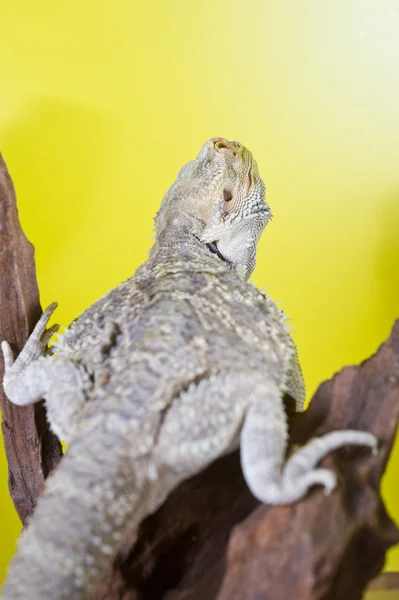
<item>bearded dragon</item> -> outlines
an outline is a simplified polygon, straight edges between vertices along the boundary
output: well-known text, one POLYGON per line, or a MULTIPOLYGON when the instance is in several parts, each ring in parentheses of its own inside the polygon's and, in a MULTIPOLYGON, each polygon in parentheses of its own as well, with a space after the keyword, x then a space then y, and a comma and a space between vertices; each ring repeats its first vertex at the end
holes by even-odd
POLYGON ((246 482, 256 498, 265 503, 288 504, 302 499, 312 485, 322 485, 328 493, 337 485, 333 472, 316 465, 327 453, 348 444, 376 447, 376 439, 371 433, 349 430, 332 432, 305 445, 286 460, 287 424, 282 395, 287 392, 295 399, 297 411, 303 408, 305 389, 295 347, 282 312, 269 297, 247 282, 254 268, 257 242, 272 213, 265 199, 265 187, 252 154, 239 143, 216 137, 204 143, 196 159, 185 165, 163 199, 155 220, 156 237, 148 259, 129 279, 105 295, 79 317, 54 346, 55 355, 51 356, 46 345, 58 326, 46 327, 56 305, 47 307, 15 363, 9 344, 2 342, 5 365, 4 388, 9 400, 23 406, 44 398, 52 431, 70 445, 58 468, 49 477, 28 526, 22 534, 3 589, 4 600, 82 599, 90 597, 99 579, 116 554, 126 532, 156 510, 179 483, 204 469, 214 460, 240 446, 242 469, 246 482))

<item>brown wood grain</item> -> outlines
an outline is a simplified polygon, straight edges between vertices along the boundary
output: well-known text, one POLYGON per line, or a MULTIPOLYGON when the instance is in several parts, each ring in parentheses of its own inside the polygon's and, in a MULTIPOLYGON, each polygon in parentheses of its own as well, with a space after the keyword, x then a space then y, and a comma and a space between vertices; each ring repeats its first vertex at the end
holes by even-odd
MULTIPOLYGON (((384 572, 375 578, 369 585, 367 589, 370 590, 399 590, 399 572, 384 572)), ((399 599, 399 592, 398 597, 399 599)))
MULTIPOLYGON (((27 240, 20 226, 16 204, 15 191, 4 161, 0 154, 0 341, 6 340, 11 344, 15 356, 19 353, 41 313, 35 269, 33 246, 27 240)), ((62 454, 60 443, 49 430, 42 403, 27 407, 18 407, 11 404, 5 396, 0 385, 0 400, 3 419, 2 430, 9 471, 8 481, 10 493, 20 519, 24 523, 34 508, 36 500, 42 489, 45 478, 58 462, 62 454)), ((3 376, 3 362, 0 358, 0 382, 3 376)))
POLYGON ((95 594, 95 599, 154 600, 324 600, 360 599, 369 583, 383 567, 386 550, 399 542, 399 531, 386 512, 380 496, 379 488, 396 432, 399 418, 399 320, 390 337, 371 358, 358 366, 346 367, 331 380, 323 383, 316 393, 308 410, 293 420, 292 441, 303 444, 307 439, 331 430, 348 427, 375 432, 380 442, 378 455, 373 457, 367 449, 345 448, 326 458, 321 465, 334 469, 339 478, 339 486, 329 497, 316 487, 303 501, 287 507, 262 506, 251 496, 241 474, 238 453, 222 458, 200 475, 182 484, 170 497, 157 513, 144 521, 137 536, 132 531, 109 574, 95 594))

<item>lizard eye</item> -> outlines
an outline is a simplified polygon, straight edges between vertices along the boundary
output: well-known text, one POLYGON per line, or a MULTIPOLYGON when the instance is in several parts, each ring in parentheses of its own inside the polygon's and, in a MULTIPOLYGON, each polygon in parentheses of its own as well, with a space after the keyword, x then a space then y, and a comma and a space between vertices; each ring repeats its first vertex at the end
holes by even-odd
POLYGON ((226 202, 230 202, 232 200, 233 196, 231 191, 226 189, 224 189, 223 192, 224 201, 226 202))

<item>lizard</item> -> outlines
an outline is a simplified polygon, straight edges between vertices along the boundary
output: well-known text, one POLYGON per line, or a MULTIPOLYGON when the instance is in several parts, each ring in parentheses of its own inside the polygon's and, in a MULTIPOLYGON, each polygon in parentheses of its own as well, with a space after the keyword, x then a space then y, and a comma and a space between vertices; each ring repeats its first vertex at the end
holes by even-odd
POLYGON ((298 412, 304 408, 305 388, 297 353, 283 311, 264 293, 247 281, 255 268, 257 242, 271 216, 264 185, 251 152, 240 143, 219 137, 206 141, 195 159, 185 165, 164 197, 155 218, 155 240, 145 263, 128 279, 91 305, 49 349, 48 344, 59 325, 47 326, 57 304, 53 303, 45 310, 16 360, 6 340, 2 344, 5 366, 3 385, 9 401, 25 406, 44 398, 51 429, 69 445, 60 464, 49 477, 27 526, 22 533, 3 588, 3 599, 87 599, 115 556, 128 529, 137 528, 144 517, 154 512, 179 483, 203 470, 217 458, 239 447, 243 474, 251 493, 262 502, 284 506, 304 498, 311 486, 322 485, 328 494, 337 485, 333 471, 316 466, 327 453, 351 443, 377 449, 377 440, 371 433, 351 430, 334 431, 314 439, 286 458, 288 432, 283 396, 286 391, 295 401, 298 412))

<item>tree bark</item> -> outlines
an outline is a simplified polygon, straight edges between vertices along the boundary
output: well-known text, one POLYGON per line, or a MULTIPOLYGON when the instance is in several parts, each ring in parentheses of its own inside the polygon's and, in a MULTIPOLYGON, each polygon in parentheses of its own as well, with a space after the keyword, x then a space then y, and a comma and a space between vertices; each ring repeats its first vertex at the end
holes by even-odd
POLYGON ((222 458, 201 474, 181 485, 157 512, 143 522, 137 536, 132 531, 111 570, 95 595, 95 599, 152 600, 339 600, 346 597, 359 600, 368 584, 383 567, 386 549, 399 542, 399 531, 386 512, 378 489, 396 433, 399 417, 399 321, 397 321, 390 337, 371 358, 358 366, 346 367, 333 378, 320 386, 306 412, 293 418, 291 440, 296 444, 335 429, 354 428, 373 432, 379 438, 379 453, 373 457, 367 449, 348 447, 334 453, 322 461, 321 466, 332 468, 338 475, 339 485, 329 497, 319 488, 314 488, 305 499, 291 506, 273 507, 259 504, 251 495, 241 474, 238 452, 222 458))
MULTIPOLYGON (((11 345, 15 356, 19 353, 41 314, 38 288, 36 279, 33 247, 26 238, 19 223, 14 188, 3 159, 0 154, 0 329, 0 340, 7 340, 11 345)), ((26 407, 18 407, 9 402, 0 385, 0 400, 3 419, 2 430, 9 471, 8 481, 10 493, 20 520, 24 523, 32 511, 48 474, 57 464, 62 456, 61 445, 55 436, 50 432, 42 403, 26 407)), ((0 382, 3 377, 3 362, 0 358, 0 382)))
MULTIPOLYGON (((399 541, 399 531, 386 513, 379 491, 380 481, 385 469, 399 420, 399 320, 390 337, 371 358, 358 366, 346 367, 332 379, 323 383, 316 393, 308 410, 300 416, 292 416, 292 399, 286 397, 287 412, 291 415, 291 438, 294 443, 304 443, 310 438, 332 430, 350 427, 374 432, 380 443, 378 455, 373 457, 367 449, 345 448, 327 457, 320 465, 333 469, 339 476, 339 486, 327 497, 320 488, 314 488, 303 501, 287 507, 272 507, 259 504, 250 493, 242 476, 238 452, 220 459, 203 472, 179 486, 158 511, 143 522, 138 532, 129 532, 112 567, 93 597, 98 600, 323 600, 360 599, 367 584, 382 569, 386 550, 399 541)), ((13 187, 4 163, 0 161, 0 272, 0 337, 12 343, 15 353, 19 352, 41 312, 35 275, 33 248, 27 241, 19 225, 13 187)), ((10 492, 22 521, 31 513, 45 478, 61 457, 60 443, 49 432, 42 404, 25 408, 13 406, 3 395, 1 399, 3 415, 3 433, 9 467, 10 492)))

